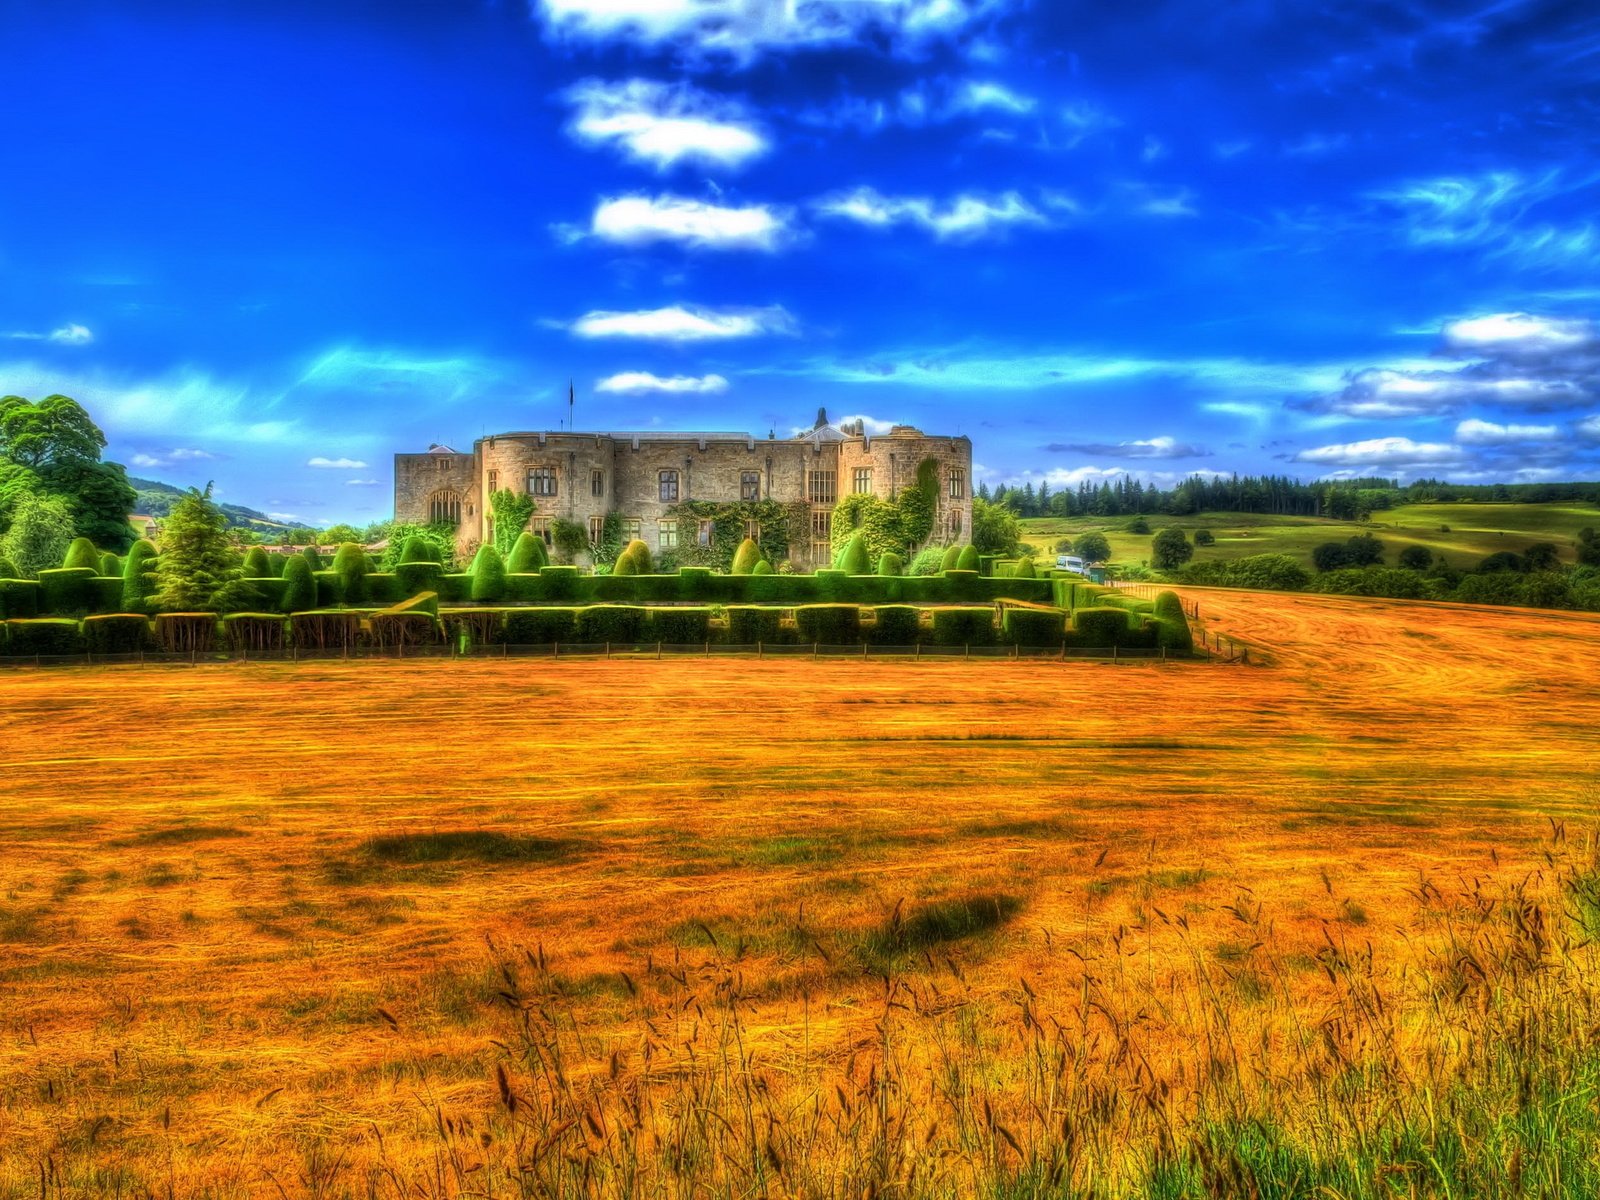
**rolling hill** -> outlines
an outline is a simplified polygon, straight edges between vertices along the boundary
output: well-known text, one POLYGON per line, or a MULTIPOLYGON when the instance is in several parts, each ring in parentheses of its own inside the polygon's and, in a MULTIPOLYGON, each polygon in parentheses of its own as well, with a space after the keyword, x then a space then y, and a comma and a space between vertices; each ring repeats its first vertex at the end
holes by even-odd
MULTIPOLYGON (((135 489, 138 497, 135 511, 140 514, 161 518, 166 516, 175 502, 185 494, 185 489, 163 482, 129 476, 128 481, 135 489)), ((245 528, 263 531, 312 528, 301 523, 287 523, 274 520, 267 514, 246 506, 218 502, 217 506, 226 517, 230 528, 245 528)))

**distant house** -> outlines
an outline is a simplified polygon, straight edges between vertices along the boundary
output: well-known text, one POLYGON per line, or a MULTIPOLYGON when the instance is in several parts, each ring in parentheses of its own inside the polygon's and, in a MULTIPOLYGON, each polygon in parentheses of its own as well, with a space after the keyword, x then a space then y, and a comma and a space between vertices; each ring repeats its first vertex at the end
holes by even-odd
POLYGON ((129 523, 133 528, 137 537, 155 541, 158 527, 157 519, 148 515, 132 514, 128 518, 129 523))

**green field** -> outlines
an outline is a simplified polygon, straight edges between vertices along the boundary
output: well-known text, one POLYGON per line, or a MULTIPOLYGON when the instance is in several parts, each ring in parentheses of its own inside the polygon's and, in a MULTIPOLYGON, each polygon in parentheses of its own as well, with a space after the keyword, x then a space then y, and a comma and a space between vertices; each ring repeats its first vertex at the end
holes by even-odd
POLYGON ((1576 536, 1585 526, 1600 527, 1600 508, 1572 502, 1540 504, 1463 502, 1412 504, 1376 513, 1366 522, 1277 515, 1212 512, 1179 517, 1156 514, 1146 515, 1151 534, 1128 533, 1134 517, 1039 518, 1023 520, 1024 539, 1045 554, 1053 553, 1056 541, 1091 531, 1104 532, 1112 548, 1114 562, 1133 564, 1149 560, 1151 536, 1162 528, 1177 526, 1192 535, 1196 529, 1209 529, 1217 540, 1213 546, 1197 548, 1195 561, 1224 560, 1265 553, 1291 554, 1310 566, 1312 550, 1325 541, 1342 540, 1359 533, 1372 533, 1385 544, 1386 560, 1392 566, 1401 550, 1412 545, 1424 546, 1457 568, 1470 568, 1486 555, 1505 550, 1519 553, 1538 541, 1555 543, 1564 562, 1574 562, 1576 536))

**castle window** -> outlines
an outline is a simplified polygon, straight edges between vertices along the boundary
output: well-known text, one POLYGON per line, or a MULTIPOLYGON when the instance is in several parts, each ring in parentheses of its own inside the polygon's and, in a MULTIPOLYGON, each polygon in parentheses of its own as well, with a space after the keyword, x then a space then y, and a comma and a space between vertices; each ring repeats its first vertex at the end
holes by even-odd
POLYGON ((535 536, 539 537, 549 546, 552 540, 549 518, 535 517, 530 520, 528 528, 535 536))
POLYGON ((752 519, 745 521, 745 536, 759 545, 761 538, 761 526, 759 520, 752 519))
POLYGON ((963 525, 961 510, 955 509, 950 512, 948 521, 949 539, 954 540, 962 537, 963 525))
POLYGON ((622 523, 622 534, 625 542, 642 539, 642 520, 637 518, 625 518, 622 523))
POLYGON ((754 501, 760 499, 760 485, 761 477, 759 472, 741 472, 740 499, 744 501, 754 501))
POLYGON ((832 550, 831 545, 831 512, 812 512, 812 558, 814 563, 825 564, 831 561, 832 550))
POLYGON ((855 468, 853 472, 853 493, 858 494, 869 494, 872 490, 872 468, 855 468))
POLYGON ((535 496, 541 496, 552 497, 557 495, 557 482, 555 469, 548 467, 538 467, 530 470, 528 474, 528 494, 535 496))
POLYGON ((461 500, 457 494, 449 491, 437 491, 430 496, 428 504, 430 523, 459 525, 461 518, 461 500))
POLYGON ((605 493, 605 478, 603 470, 595 470, 591 472, 591 495, 594 497, 603 497, 605 493))
POLYGON ((833 504, 836 498, 836 472, 813 470, 808 473, 808 491, 810 502, 814 504, 833 504))
POLYGON ((953 469, 949 472, 948 487, 948 494, 950 498, 957 499, 963 498, 965 494, 965 471, 958 469, 953 469))
POLYGON ((599 545, 604 538, 604 518, 600 516, 591 516, 589 520, 589 539, 592 545, 599 545))
POLYGON ((658 523, 658 548, 664 551, 678 548, 678 524, 677 519, 661 519, 658 523))
POLYGON ((664 470, 659 473, 659 499, 663 502, 675 502, 678 498, 678 482, 679 476, 677 470, 664 470))
POLYGON ((709 547, 712 539, 714 524, 712 520, 702 520, 698 521, 697 538, 698 546, 709 547))
POLYGON ((491 469, 487 473, 487 491, 491 495, 498 490, 498 470, 491 469))
POLYGON ((452 466, 451 460, 447 458, 442 457, 438 459, 438 470, 441 472, 448 472, 452 466))

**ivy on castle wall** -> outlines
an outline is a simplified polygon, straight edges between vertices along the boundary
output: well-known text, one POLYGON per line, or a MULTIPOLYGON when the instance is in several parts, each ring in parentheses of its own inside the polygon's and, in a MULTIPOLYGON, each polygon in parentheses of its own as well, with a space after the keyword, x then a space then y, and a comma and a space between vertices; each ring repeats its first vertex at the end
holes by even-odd
POLYGON ((903 489, 893 501, 869 494, 851 494, 840 498, 833 511, 830 538, 835 560, 852 538, 858 534, 863 536, 869 557, 874 564, 885 552, 910 556, 933 532, 939 486, 938 462, 928 457, 917 468, 915 485, 903 489))
POLYGON ((745 537, 748 522, 756 522, 760 530, 759 541, 763 555, 773 566, 790 556, 792 544, 805 541, 810 507, 803 503, 785 503, 771 500, 724 502, 690 500, 671 506, 666 514, 679 520, 678 547, 673 556, 679 566, 706 566, 725 572, 730 569, 735 552, 745 537), (713 522, 709 545, 701 545, 698 538, 698 523, 705 520, 713 522))

